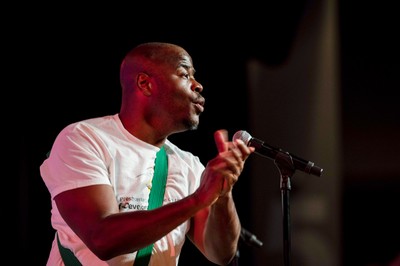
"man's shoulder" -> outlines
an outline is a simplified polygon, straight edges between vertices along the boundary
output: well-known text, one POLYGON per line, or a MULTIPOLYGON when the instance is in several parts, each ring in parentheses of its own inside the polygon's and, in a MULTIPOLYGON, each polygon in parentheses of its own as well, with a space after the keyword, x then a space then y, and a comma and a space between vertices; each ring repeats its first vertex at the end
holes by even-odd
POLYGON ((64 127, 61 131, 61 135, 73 135, 78 134, 78 135, 97 132, 106 132, 110 130, 115 130, 117 121, 115 119, 115 115, 106 115, 104 116, 94 117, 85 119, 71 123, 64 127))
POLYGON ((101 127, 101 126, 116 122, 116 115, 104 115, 106 116, 101 116, 88 118, 84 119, 71 123, 70 124, 65 127, 67 128, 76 128, 88 126, 93 127, 101 127))

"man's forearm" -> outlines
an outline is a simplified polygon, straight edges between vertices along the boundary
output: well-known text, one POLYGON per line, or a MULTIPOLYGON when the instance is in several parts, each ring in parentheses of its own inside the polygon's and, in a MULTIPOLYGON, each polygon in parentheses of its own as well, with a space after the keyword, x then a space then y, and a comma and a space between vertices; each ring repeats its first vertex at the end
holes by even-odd
POLYGON ((241 226, 231 192, 223 197, 219 198, 217 202, 211 206, 209 216, 206 227, 205 236, 205 249, 206 253, 212 260, 218 264, 225 265, 233 258, 236 253, 240 234, 241 226))

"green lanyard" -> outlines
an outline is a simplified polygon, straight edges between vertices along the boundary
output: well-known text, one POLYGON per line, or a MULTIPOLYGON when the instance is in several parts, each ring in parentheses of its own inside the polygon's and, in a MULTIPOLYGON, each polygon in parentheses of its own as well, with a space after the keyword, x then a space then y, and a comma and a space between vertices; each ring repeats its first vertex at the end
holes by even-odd
POLYGON ((57 241, 62 260, 66 266, 80 266, 82 265, 76 257, 72 251, 62 246, 59 240, 58 233, 57 234, 57 241))
MULTIPOLYGON (((152 181, 152 185, 149 197, 148 211, 154 209, 162 205, 166 184, 168 169, 168 162, 167 157, 164 146, 163 146, 157 154, 155 162, 154 176, 152 181)), ((134 265, 137 266, 144 266, 148 265, 151 255, 152 250, 154 243, 139 250, 137 253, 134 265)))
MULTIPOLYGON (((154 209, 162 205, 164 193, 165 190, 168 170, 168 161, 164 145, 157 154, 155 162, 154 176, 152 182, 152 187, 150 192, 149 199, 148 210, 154 209)), ((60 242, 57 233, 57 239, 58 245, 63 261, 66 266, 81 266, 81 263, 79 261, 69 249, 63 247, 60 242)), ((137 253, 134 265, 137 266, 143 266, 148 265, 151 256, 152 248, 154 244, 148 246, 139 250, 137 253)))

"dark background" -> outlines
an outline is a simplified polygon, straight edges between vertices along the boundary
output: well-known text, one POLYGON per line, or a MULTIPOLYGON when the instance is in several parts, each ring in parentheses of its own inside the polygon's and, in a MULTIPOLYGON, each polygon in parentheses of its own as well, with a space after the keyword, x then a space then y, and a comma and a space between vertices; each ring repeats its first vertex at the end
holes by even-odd
MULTIPOLYGON (((212 135, 216 129, 225 128, 232 133, 247 127, 246 75, 246 60, 254 56, 272 67, 281 65, 288 56, 299 20, 304 15, 309 1, 304 0, 293 3, 275 1, 243 7, 209 8, 202 12, 192 12, 187 3, 176 5, 173 12, 148 6, 120 7, 116 10, 99 7, 84 10, 76 7, 51 7, 47 13, 40 6, 24 7, 24 13, 18 15, 19 28, 9 29, 12 46, 7 52, 11 58, 10 69, 16 77, 9 89, 18 100, 12 114, 18 122, 17 129, 18 156, 18 241, 21 264, 45 265, 54 233, 50 224, 50 201, 49 194, 39 174, 39 167, 58 132, 66 125, 77 120, 118 112, 120 100, 118 73, 121 60, 127 51, 143 41, 168 41, 182 45, 192 55, 197 72, 196 77, 205 87, 206 107, 198 131, 172 136, 173 141, 196 154, 206 163, 216 152, 212 135), (229 116, 223 115, 229 109, 229 116)), ((342 265, 383 265, 400 253, 398 207, 400 187, 400 170, 392 167, 396 163, 400 166, 399 148, 400 122, 398 99, 400 64, 398 54, 398 15, 394 7, 384 2, 369 4, 363 1, 338 1, 338 13, 340 52, 340 83, 343 150, 342 241, 342 265)), ((244 226, 251 226, 247 199, 250 192, 245 172, 234 192, 238 200, 238 210, 244 226)), ((181 265, 208 265, 201 255, 187 244, 181 259, 181 265)), ((252 266, 248 251, 254 247, 242 245, 240 263, 252 266)))

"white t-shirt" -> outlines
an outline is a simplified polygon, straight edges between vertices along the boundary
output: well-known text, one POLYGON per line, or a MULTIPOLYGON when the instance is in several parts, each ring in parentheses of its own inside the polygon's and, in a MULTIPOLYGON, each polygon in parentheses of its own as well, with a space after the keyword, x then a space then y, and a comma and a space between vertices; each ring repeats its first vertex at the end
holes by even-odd
MULTIPOLYGON (((147 209, 149 190, 154 171, 154 161, 159 148, 137 139, 124 128, 117 114, 108 116, 90 119, 72 124, 64 128, 57 137, 52 147, 50 156, 46 159, 40 167, 40 173, 50 193, 52 206, 51 215, 51 224, 58 233, 62 245, 71 250, 84 266, 95 265, 132 265, 137 252, 119 256, 107 262, 101 261, 86 247, 80 239, 67 225, 61 216, 54 201, 55 196, 64 191, 80 187, 99 184, 106 184, 112 186, 121 212, 147 209)), ((168 157, 168 175, 163 204, 177 201, 193 193, 199 185, 204 166, 197 156, 182 150, 168 140, 164 144, 168 157)), ((175 229, 166 236, 154 243, 150 265, 176 266, 185 240, 185 235, 190 225, 188 220, 175 229)), ((52 266, 63 265, 55 237, 47 264, 52 266)))

